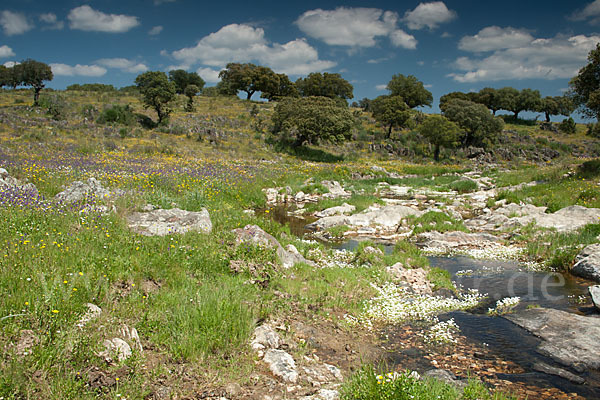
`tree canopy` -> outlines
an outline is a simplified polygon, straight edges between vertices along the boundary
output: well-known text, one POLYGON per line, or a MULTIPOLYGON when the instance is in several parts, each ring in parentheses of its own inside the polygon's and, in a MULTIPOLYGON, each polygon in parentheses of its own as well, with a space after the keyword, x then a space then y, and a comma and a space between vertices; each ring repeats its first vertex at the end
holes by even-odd
POLYGON ((390 93, 391 96, 401 96, 410 109, 421 106, 431 106, 433 100, 433 96, 415 76, 411 75, 406 76, 401 74, 395 74, 386 86, 390 93))
POLYGON ((427 117, 419 127, 418 129, 419 133, 423 136, 435 147, 434 152, 434 159, 438 162, 441 147, 454 148, 460 143, 459 139, 460 129, 458 125, 443 116, 434 114, 427 117))
POLYGON ((38 105, 40 91, 45 87, 44 81, 49 81, 53 79, 53 73, 50 66, 42 62, 37 61, 30 59, 28 59, 17 65, 19 66, 15 70, 16 65, 12 68, 20 74, 20 78, 18 79, 23 86, 31 86, 34 90, 34 105, 38 105))
POLYGON ((502 109, 500 98, 500 96, 497 89, 487 87, 480 90, 477 94, 476 99, 471 99, 469 100, 474 101, 484 105, 491 111, 494 116, 498 110, 502 109))
POLYGON ((354 119, 348 107, 340 107, 335 100, 325 97, 305 97, 301 98, 285 98, 276 105, 273 117, 273 134, 283 142, 290 143, 294 148, 306 143, 315 144, 322 142, 338 143, 350 138, 351 130, 354 125, 354 119))
POLYGON ((200 88, 194 84, 190 84, 185 88, 184 93, 185 96, 188 97, 188 101, 185 108, 186 111, 191 112, 194 110, 193 103, 193 98, 200 92, 200 88))
POLYGON ((136 77, 135 82, 139 89, 143 97, 143 101, 146 108, 152 108, 157 112, 159 125, 166 117, 167 119, 171 111, 168 105, 176 96, 176 92, 175 85, 169 81, 166 74, 160 71, 148 71, 136 77))
POLYGON ((567 117, 574 111, 574 105, 571 99, 567 97, 563 96, 545 96, 540 102, 536 111, 545 113, 546 122, 550 122, 550 117, 553 115, 563 115, 567 117))
POLYGON ((387 127, 387 136, 390 137, 394 127, 404 127, 410 119, 410 114, 408 105, 404 101, 404 99, 400 96, 382 95, 372 100, 370 106, 372 112, 373 118, 383 125, 387 127))
POLYGON ((299 93, 294 82, 292 82, 286 74, 276 74, 276 79, 269 81, 269 87, 265 87, 262 91, 261 98, 265 98, 269 100, 269 101, 278 100, 284 97, 298 97, 299 93))
POLYGON ((236 63, 229 63, 224 70, 219 73, 223 87, 236 92, 241 91, 246 92, 249 101, 255 92, 268 92, 271 88, 278 87, 279 77, 269 67, 259 66, 249 63, 244 64, 236 63))
POLYGON ((443 113, 445 117, 459 125, 465 132, 462 141, 463 145, 468 146, 476 146, 487 147, 491 144, 495 143, 503 128, 503 121, 498 117, 494 117, 484 105, 459 99, 449 101, 443 113))
POLYGON ((176 90, 176 94, 184 94, 185 89, 190 85, 196 85, 201 91, 205 84, 205 81, 195 72, 188 72, 182 69, 178 69, 169 71, 169 80, 174 83, 176 90))
POLYGON ((450 92, 440 97, 439 103, 440 111, 444 111, 447 104, 452 100, 457 99, 469 101, 473 102, 477 102, 477 93, 452 92, 450 92))
POLYGON ((301 96, 305 97, 314 96, 328 97, 333 99, 337 98, 346 100, 353 98, 353 86, 338 73, 326 73, 311 73, 305 78, 299 78, 296 82, 296 86, 301 96))
POLYGON ((598 119, 600 115, 600 43, 598 43, 595 49, 591 50, 588 56, 588 64, 581 68, 578 73, 570 82, 570 95, 576 107, 580 108, 584 115, 598 119))

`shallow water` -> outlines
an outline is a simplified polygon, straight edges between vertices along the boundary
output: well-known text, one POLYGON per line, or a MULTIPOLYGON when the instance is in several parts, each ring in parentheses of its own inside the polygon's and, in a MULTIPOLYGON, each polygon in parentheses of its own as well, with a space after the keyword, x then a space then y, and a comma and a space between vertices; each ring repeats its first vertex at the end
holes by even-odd
POLYGON ((501 317, 493 317, 486 315, 487 309, 495 306, 496 300, 517 296, 521 298, 517 310, 533 306, 558 309, 579 314, 595 314, 586 288, 592 283, 566 274, 535 272, 530 272, 520 269, 517 263, 485 260, 476 260, 466 257, 430 257, 430 265, 450 271, 453 281, 462 287, 476 289, 489 295, 489 300, 480 307, 470 312, 453 312, 440 316, 440 321, 453 318, 460 327, 461 334, 478 343, 484 343, 491 352, 522 367, 527 373, 518 375, 501 375, 502 379, 524 382, 541 387, 556 387, 568 393, 575 392, 587 398, 600 398, 600 375, 595 372, 579 375, 586 379, 587 384, 581 385, 574 384, 565 379, 537 372, 533 368, 534 363, 541 362, 568 370, 568 368, 558 365, 552 360, 536 351, 540 340, 511 322, 501 317), (465 275, 464 271, 473 270, 465 275))

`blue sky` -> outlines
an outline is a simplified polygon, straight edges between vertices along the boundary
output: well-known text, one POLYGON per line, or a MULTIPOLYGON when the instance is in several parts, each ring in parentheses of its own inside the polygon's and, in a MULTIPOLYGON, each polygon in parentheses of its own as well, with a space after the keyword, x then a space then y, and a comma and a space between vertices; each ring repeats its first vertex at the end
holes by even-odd
POLYGON ((212 86, 217 80, 218 71, 228 62, 254 62, 288 74, 294 79, 314 71, 338 72, 353 84, 356 100, 386 93, 384 87, 394 73, 413 74, 423 82, 434 95, 434 104, 446 92, 478 90, 486 86, 499 87, 508 86, 539 89, 543 95, 560 95, 568 86, 568 81, 586 61, 587 54, 600 40, 600 0, 559 2, 530 0, 494 2, 472 0, 423 2, 407 1, 336 2, 332 1, 243 1, 139 0, 132 1, 100 0, 86 2, 71 0, 2 0, 0 7, 0 64, 31 58, 51 64, 55 77, 48 87, 63 88, 72 83, 100 82, 120 86, 131 85, 138 74, 147 70, 165 70, 180 68, 197 72, 212 86))

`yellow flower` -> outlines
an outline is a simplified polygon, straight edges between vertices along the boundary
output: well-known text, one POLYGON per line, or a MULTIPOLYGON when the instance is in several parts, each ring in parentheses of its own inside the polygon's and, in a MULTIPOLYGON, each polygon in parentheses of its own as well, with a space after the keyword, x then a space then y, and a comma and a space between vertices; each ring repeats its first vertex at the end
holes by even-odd
POLYGON ((56 314, 60 312, 59 311, 55 309, 51 311, 53 312, 52 313, 56 314))

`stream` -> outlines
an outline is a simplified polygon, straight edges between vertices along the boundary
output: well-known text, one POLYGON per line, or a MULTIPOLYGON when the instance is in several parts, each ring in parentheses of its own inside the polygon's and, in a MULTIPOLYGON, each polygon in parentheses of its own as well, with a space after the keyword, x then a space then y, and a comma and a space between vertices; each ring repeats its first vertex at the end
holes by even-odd
MULTIPOLYGON (((557 388, 567 393, 575 393, 590 399, 600 398, 600 370, 577 374, 586 380, 586 384, 576 384, 566 379, 536 371, 534 365, 540 362, 569 371, 569 368, 558 364, 550 358, 538 352, 539 339, 525 330, 502 317, 487 316, 488 308, 494 308, 497 300, 509 297, 520 297, 520 302, 514 310, 536 307, 552 308, 582 315, 597 315, 586 288, 594 283, 568 274, 541 272, 532 272, 522 268, 515 262, 488 260, 480 260, 462 256, 445 257, 444 256, 429 257, 430 265, 448 271, 457 287, 465 289, 477 289, 481 293, 487 293, 488 297, 477 307, 467 312, 451 312, 438 316, 441 321, 453 318, 460 328, 461 334, 474 343, 483 344, 490 353, 520 366, 525 372, 521 374, 497 374, 500 379, 516 382, 520 382, 542 388, 557 388)), ((423 371, 434 368, 418 349, 409 348, 400 352, 410 355, 411 361, 406 365, 406 357, 391 354, 389 362, 404 368, 410 368, 423 371)), ((289 226, 292 233, 301 237, 307 232, 305 227, 307 220, 288 216, 283 207, 271 214, 271 218, 289 226)), ((332 248, 354 250, 359 242, 355 240, 348 240, 340 243, 328 243, 332 248)), ((385 253, 393 251, 393 245, 384 245, 385 253)))

